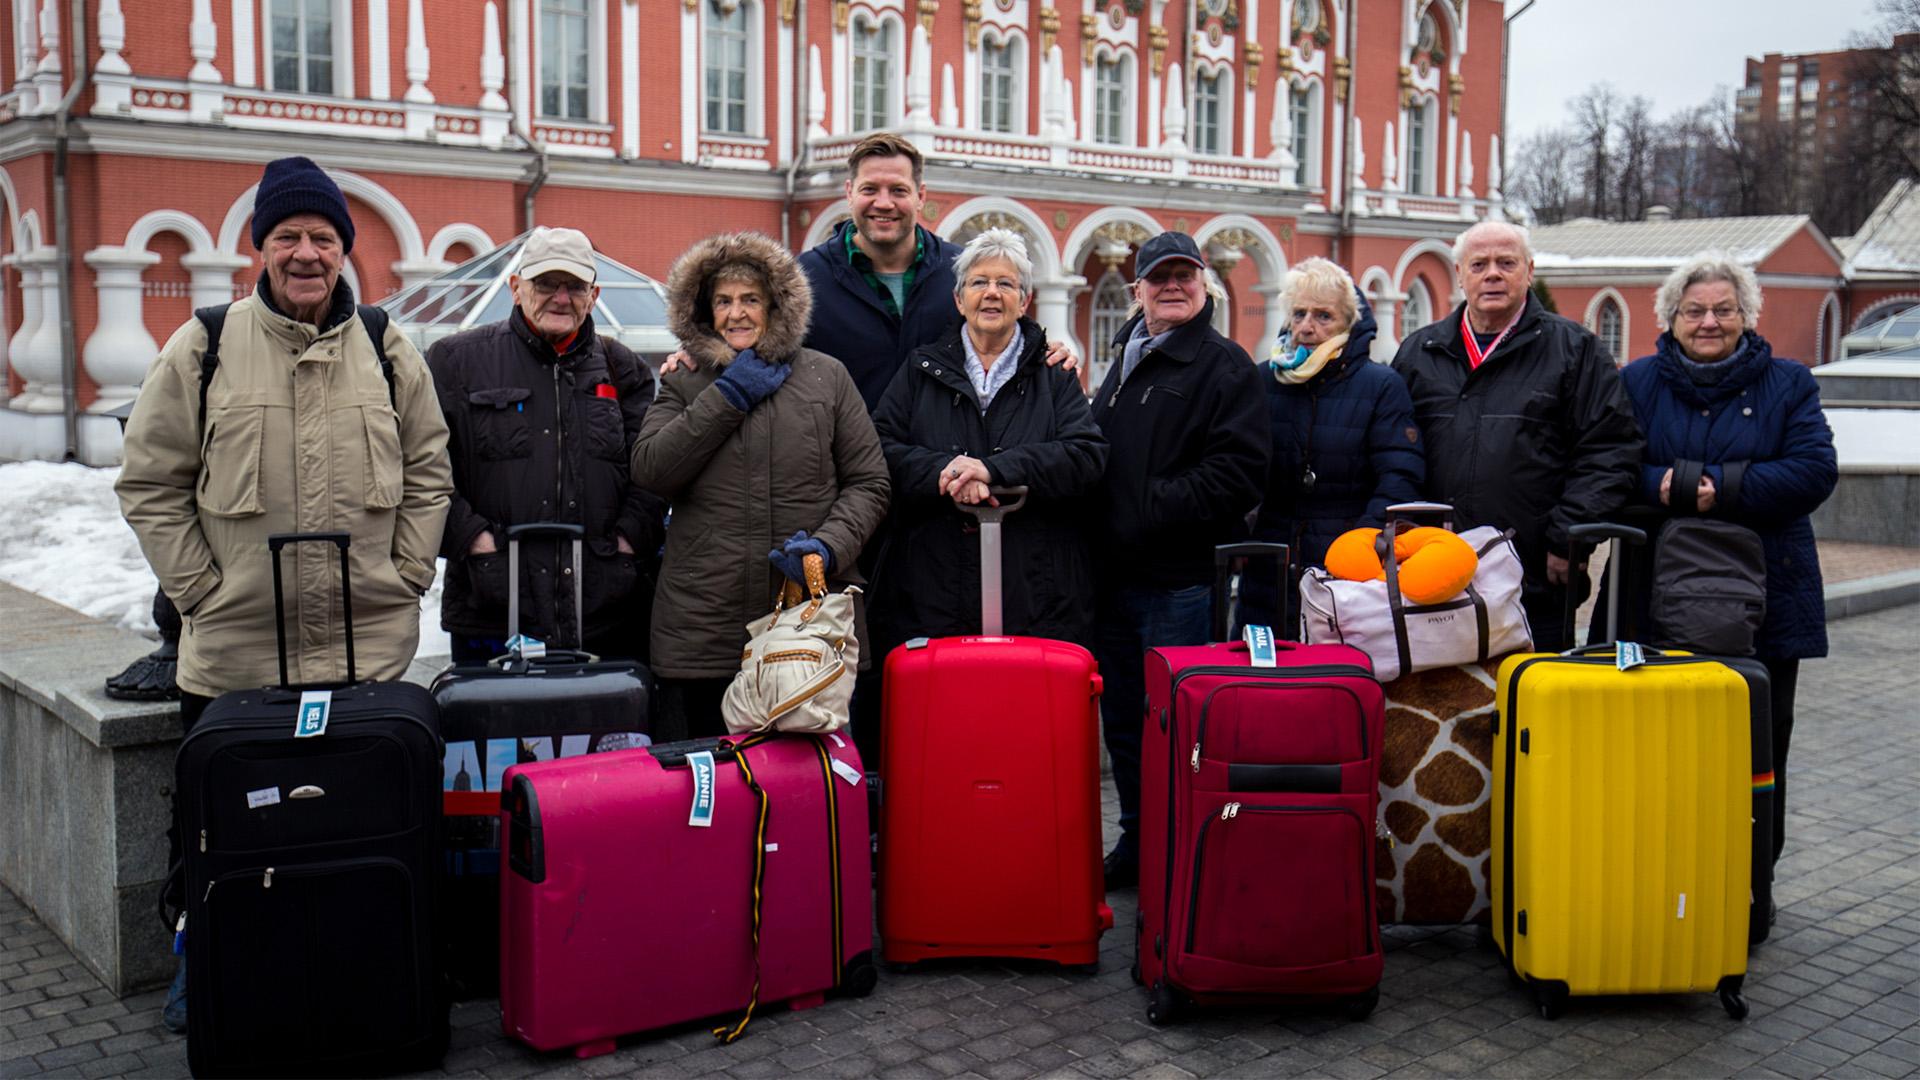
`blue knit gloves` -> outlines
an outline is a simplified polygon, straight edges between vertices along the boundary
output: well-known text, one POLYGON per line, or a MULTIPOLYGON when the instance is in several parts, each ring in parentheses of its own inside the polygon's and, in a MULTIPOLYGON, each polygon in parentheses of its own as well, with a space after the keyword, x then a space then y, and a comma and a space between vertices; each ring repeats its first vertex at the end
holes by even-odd
POLYGON ((822 540, 810 536, 806 530, 799 530, 780 547, 769 552, 768 559, 790 580, 804 586, 806 582, 803 563, 804 557, 809 554, 814 554, 822 557, 827 575, 834 571, 834 556, 822 540))
POLYGON ((784 382, 791 372, 791 364, 767 364, 752 348, 740 351, 717 379, 716 384, 728 402, 741 412, 749 412, 758 404, 774 393, 784 382))

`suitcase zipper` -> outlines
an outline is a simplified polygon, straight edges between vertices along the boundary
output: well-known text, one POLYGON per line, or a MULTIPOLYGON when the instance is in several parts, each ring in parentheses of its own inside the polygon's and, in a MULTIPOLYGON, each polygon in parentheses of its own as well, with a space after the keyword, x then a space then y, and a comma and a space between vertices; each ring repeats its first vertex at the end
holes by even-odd
MULTIPOLYGON (((1364 827, 1357 813, 1344 807, 1301 805, 1263 805, 1247 806, 1238 801, 1225 804, 1218 815, 1210 815, 1203 821, 1196 841, 1186 934, 1182 949, 1177 951, 1170 949, 1167 966, 1171 968, 1174 957, 1191 951, 1195 931, 1197 927, 1198 903, 1206 841, 1209 830, 1216 823, 1236 820, 1243 810, 1250 813, 1334 813, 1349 816, 1364 827)), ((1359 860, 1361 889, 1356 895, 1367 898, 1365 902, 1371 907, 1370 883, 1366 881, 1367 862, 1364 857, 1359 860)), ((1374 951, 1371 937, 1363 925, 1360 949, 1354 956, 1370 955, 1374 951)))
MULTIPOLYGON (((1222 684, 1209 690, 1202 702, 1193 748, 1190 757, 1191 770, 1197 774, 1208 720, 1214 697, 1222 691, 1242 687, 1264 688, 1274 684, 1275 680, 1270 678, 1259 680, 1248 680, 1222 684)), ((1331 689, 1345 693, 1353 699, 1359 720, 1362 748, 1370 746, 1365 719, 1365 709, 1356 693, 1350 688, 1337 683, 1311 682, 1299 682, 1294 687, 1317 687, 1331 689)), ((1294 680, 1288 679, 1283 681, 1292 684, 1294 680)), ((1363 749, 1362 758, 1366 755, 1363 749)))

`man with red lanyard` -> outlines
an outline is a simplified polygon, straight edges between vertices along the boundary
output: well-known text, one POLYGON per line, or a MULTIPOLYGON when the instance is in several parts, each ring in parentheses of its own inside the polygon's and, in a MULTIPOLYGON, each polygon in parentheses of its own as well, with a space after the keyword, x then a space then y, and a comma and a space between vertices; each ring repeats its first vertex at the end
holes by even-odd
POLYGON ((571 543, 541 536, 524 542, 520 592, 521 633, 558 647, 583 649, 604 656, 645 660, 657 553, 663 539, 664 502, 631 484, 629 455, 654 394, 654 375, 626 346, 597 334, 591 312, 599 294, 596 257, 588 237, 577 229, 540 227, 530 233, 510 283, 515 305, 506 318, 441 339, 425 355, 448 426, 455 488, 441 549, 447 564, 441 614, 456 663, 484 662, 505 651, 508 606, 507 527, 538 522, 573 523, 585 527, 582 573, 585 641, 578 641, 571 543))
POLYGON ((1492 221, 1475 225, 1459 235, 1452 251, 1464 302, 1448 316, 1407 336, 1392 365, 1408 386, 1427 449, 1426 497, 1453 505, 1458 528, 1487 524, 1513 530, 1524 573, 1522 597, 1537 648, 1558 651, 1573 644, 1566 590, 1571 583, 1577 602, 1587 596, 1586 551, 1572 551, 1567 531, 1572 525, 1609 519, 1633 497, 1643 440, 1612 356, 1590 330, 1545 310, 1531 294, 1533 259, 1524 227, 1492 221))

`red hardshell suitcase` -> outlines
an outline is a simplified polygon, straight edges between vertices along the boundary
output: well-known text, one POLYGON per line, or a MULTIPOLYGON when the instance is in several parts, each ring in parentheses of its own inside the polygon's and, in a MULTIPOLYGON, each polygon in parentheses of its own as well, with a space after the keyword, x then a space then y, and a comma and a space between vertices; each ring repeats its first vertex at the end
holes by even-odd
POLYGON ((820 1004, 829 991, 861 997, 873 990, 871 872, 864 774, 851 740, 843 735, 772 734, 692 741, 517 765, 507 771, 502 799, 501 1010, 504 1031, 542 1051, 571 1047, 580 1058, 612 1051, 617 1036, 707 1017, 724 1017, 716 1036, 729 1040, 743 1031, 756 1006, 785 1001, 794 1009, 820 1004))
POLYGON ((1000 520, 1023 503, 1025 488, 994 489, 1004 505, 970 507, 981 519, 983 625, 982 635, 916 640, 892 650, 885 667, 882 818, 879 893, 882 954, 892 964, 942 957, 1023 957, 1089 967, 1097 964, 1100 935, 1114 922, 1102 885, 1098 708, 1101 682, 1090 652, 1068 641, 1002 636, 1000 520), (1017 740, 982 737, 989 718, 993 729, 1017 740))
POLYGON ((1150 989, 1148 1019, 1157 1025, 1169 1022, 1184 1004, 1345 999, 1350 1017, 1363 1019, 1376 1003, 1384 964, 1373 885, 1378 774, 1383 732, 1383 694, 1365 654, 1349 646, 1275 643, 1275 667, 1253 667, 1245 643, 1149 649, 1145 666, 1148 701, 1142 764, 1142 844, 1135 976, 1150 989))

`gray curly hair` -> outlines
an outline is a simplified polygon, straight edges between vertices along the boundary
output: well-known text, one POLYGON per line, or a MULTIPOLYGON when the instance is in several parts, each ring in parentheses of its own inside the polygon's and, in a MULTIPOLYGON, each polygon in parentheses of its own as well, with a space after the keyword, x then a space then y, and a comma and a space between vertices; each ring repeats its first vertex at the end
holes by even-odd
POLYGON ((989 228, 974 237, 955 260, 954 294, 957 299, 962 295, 972 267, 983 260, 1002 259, 1010 263, 1017 271, 1022 299, 1030 299, 1034 293, 1033 268, 1023 239, 1019 233, 1005 228, 989 228))
POLYGON ((1737 301, 1745 322, 1750 327, 1758 323, 1762 305, 1762 293, 1753 270, 1724 251, 1709 251, 1697 255, 1671 272, 1657 290, 1654 301, 1656 319, 1661 329, 1670 329, 1687 290, 1700 283, 1727 282, 1733 285, 1737 301))

